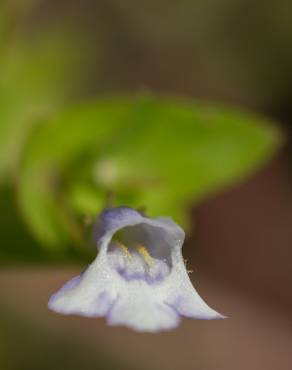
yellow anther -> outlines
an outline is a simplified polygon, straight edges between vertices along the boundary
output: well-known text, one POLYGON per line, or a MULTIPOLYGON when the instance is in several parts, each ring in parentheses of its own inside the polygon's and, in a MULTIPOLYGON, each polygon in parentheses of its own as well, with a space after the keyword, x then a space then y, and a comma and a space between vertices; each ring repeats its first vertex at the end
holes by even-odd
POLYGON ((126 257, 127 257, 130 261, 132 257, 131 253, 130 253, 128 248, 123 243, 118 240, 113 240, 114 243, 118 245, 118 246, 122 251, 126 257))
POLYGON ((146 263, 150 266, 154 265, 153 264, 153 262, 152 258, 147 250, 143 245, 139 244, 136 247, 138 251, 144 259, 146 263))

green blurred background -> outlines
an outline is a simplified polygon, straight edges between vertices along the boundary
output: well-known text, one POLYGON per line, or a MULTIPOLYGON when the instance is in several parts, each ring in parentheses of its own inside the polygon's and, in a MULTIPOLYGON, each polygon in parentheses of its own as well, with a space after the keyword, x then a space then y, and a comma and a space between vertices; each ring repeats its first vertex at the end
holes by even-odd
POLYGON ((290 43, 292 32, 292 5, 287 1, 252 2, 239 0, 156 1, 76 0, 2 0, 0 7, 0 225, 1 234, 0 263, 0 368, 4 370, 49 369, 166 369, 231 370, 292 369, 292 317, 292 192, 290 140, 292 119, 292 54, 290 43), (226 321, 206 322, 185 320, 177 331, 153 335, 135 333, 123 328, 107 327, 103 320, 59 316, 47 311, 47 301, 51 293, 86 266, 95 255, 91 237, 91 226, 96 214, 108 204, 110 198, 114 205, 126 204, 135 208, 144 207, 149 216, 168 215, 183 225, 187 233, 184 255, 194 272, 191 277, 200 295, 217 310, 231 317, 226 321))

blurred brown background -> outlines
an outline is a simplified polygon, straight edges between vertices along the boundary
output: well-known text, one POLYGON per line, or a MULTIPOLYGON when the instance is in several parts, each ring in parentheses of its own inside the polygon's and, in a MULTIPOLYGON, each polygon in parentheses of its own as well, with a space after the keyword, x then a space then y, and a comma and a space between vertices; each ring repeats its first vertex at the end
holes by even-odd
POLYGON ((234 104, 262 113, 278 121, 286 138, 286 145, 271 163, 251 178, 203 202, 191 211, 195 225, 184 249, 189 268, 194 269, 192 279, 201 296, 214 308, 230 317, 228 320, 209 322, 185 320, 176 331, 154 335, 133 333, 127 329, 107 327, 103 321, 73 317, 62 317, 47 311, 48 296, 65 281, 80 271, 81 267, 55 267, 3 266, 0 271, 0 368, 4 370, 47 369, 129 369, 268 370, 292 368, 292 190, 290 149, 290 129, 292 122, 292 6, 289 1, 197 0, 168 1, 98 0, 52 0, 35 2, 23 19, 25 29, 29 34, 39 33, 46 24, 62 28, 68 33, 83 34, 92 53, 84 55, 84 89, 72 94, 86 97, 109 92, 147 90, 179 94, 197 98, 234 104))

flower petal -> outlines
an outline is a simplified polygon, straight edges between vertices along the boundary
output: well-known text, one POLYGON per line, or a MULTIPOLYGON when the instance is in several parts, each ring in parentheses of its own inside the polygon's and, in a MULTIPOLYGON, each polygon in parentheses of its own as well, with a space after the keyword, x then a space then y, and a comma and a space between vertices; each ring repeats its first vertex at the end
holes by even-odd
POLYGON ((118 207, 116 208, 108 209, 102 212, 97 218, 94 226, 93 235, 94 240, 97 242, 107 234, 112 234, 117 230, 130 225, 134 225, 142 221, 143 217, 140 213, 133 209, 128 207, 118 207))
POLYGON ((184 316, 199 319, 213 319, 226 318, 217 312, 213 309, 209 307, 197 292, 193 286, 185 267, 184 262, 182 256, 178 256, 180 257, 176 260, 176 264, 168 281, 168 286, 164 287, 168 294, 166 302, 181 315, 184 316))
POLYGON ((225 317, 214 310, 208 306, 194 289, 191 294, 188 292, 183 292, 180 294, 173 300, 169 303, 170 307, 176 310, 178 314, 187 317, 199 319, 204 319, 208 320, 213 319, 221 319, 225 317))
POLYGON ((95 227, 95 236, 99 249, 99 254, 85 272, 66 283, 57 293, 53 294, 49 302, 49 308, 57 312, 65 314, 77 314, 85 316, 106 316, 109 324, 114 325, 122 324, 138 331, 147 331, 152 332, 172 329, 179 324, 181 316, 203 319, 225 318, 206 304, 193 287, 186 270, 181 252, 184 235, 184 231, 169 218, 159 218, 153 219, 145 217, 136 211, 126 207, 120 207, 104 211, 97 219, 95 227), (131 250, 132 254, 130 260, 123 249, 116 246, 117 242, 112 241, 114 234, 122 228, 131 248, 131 242, 139 242, 141 250, 147 248, 144 254, 136 250, 131 250), (149 254, 150 262, 145 259, 149 254))
POLYGON ((108 314, 107 319, 109 325, 125 325, 137 331, 146 332, 154 332, 173 329, 179 325, 180 321, 180 317, 174 309, 163 303, 155 295, 145 296, 145 290, 138 286, 136 286, 131 288, 131 293, 128 295, 121 295, 118 300, 117 300, 108 314))

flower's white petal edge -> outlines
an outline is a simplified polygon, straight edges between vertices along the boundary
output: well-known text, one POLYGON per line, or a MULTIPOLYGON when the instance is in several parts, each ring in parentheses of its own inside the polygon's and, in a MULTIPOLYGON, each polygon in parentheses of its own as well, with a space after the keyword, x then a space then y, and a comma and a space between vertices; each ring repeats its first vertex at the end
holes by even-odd
POLYGON ((153 332, 163 330, 170 330, 179 324, 181 315, 194 318, 205 319, 225 318, 209 307, 201 298, 193 287, 187 274, 181 252, 182 245, 184 240, 184 231, 170 219, 164 218, 150 219, 129 208, 121 207, 118 212, 110 211, 98 219, 96 233, 99 238, 98 242, 99 254, 83 274, 74 278, 64 285, 57 293, 53 294, 49 302, 49 308, 54 311, 65 314, 76 314, 86 316, 106 316, 109 325, 125 325, 139 331, 148 331, 153 332), (107 249, 113 235, 116 231, 126 226, 132 226, 141 223, 145 223, 154 227, 165 229, 171 248, 172 267, 171 272, 161 283, 149 285, 144 280, 137 280, 127 281, 111 268, 108 262, 107 249))

